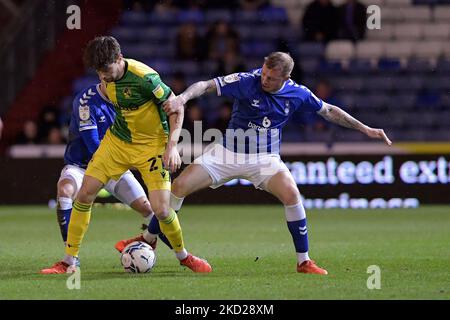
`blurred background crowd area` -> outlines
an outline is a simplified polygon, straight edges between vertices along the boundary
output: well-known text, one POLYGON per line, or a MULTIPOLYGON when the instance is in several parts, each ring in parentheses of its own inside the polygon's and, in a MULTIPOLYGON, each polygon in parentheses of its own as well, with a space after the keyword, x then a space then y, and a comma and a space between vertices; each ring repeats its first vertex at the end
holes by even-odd
MULTIPOLYGON (((450 0, 241 0, 211 1, 201 0, 167 1, 123 0, 118 17, 106 33, 116 37, 121 45, 124 56, 142 61, 158 71, 165 81, 177 95, 194 82, 236 72, 248 71, 262 66, 264 56, 273 51, 289 51, 296 63, 292 76, 293 80, 308 87, 321 99, 341 107, 370 126, 384 128, 394 141, 450 141, 450 0), (367 25, 367 7, 374 4, 381 8, 381 29, 368 30, 367 25)), ((39 105, 39 112, 22 112, 21 123, 16 135, 8 140, 9 144, 64 144, 67 140, 73 97, 82 89, 99 81, 93 70, 83 70, 82 74, 68 80, 70 89, 48 103, 39 105)), ((291 142, 340 142, 367 141, 366 137, 357 132, 331 125, 314 114, 297 114, 283 133, 283 140, 291 142)), ((210 95, 189 102, 187 106, 184 127, 193 131, 193 121, 202 121, 204 130, 211 128, 225 130, 232 111, 232 100, 210 95)), ((8 1, 20 8, 26 1, 8 1)), ((0 20, 6 25, 11 19, 2 14, 0 20)), ((72 54, 81 55, 81 51, 72 54)))

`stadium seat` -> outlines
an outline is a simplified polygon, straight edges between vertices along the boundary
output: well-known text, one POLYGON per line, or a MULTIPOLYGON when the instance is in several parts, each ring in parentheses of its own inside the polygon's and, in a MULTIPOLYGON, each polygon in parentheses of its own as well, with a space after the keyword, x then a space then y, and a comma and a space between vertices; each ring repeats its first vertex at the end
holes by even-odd
POLYGON ((370 91, 375 91, 379 90, 384 91, 388 91, 393 89, 393 78, 389 76, 383 75, 379 75, 381 76, 372 76, 367 78, 363 83, 364 89, 370 91))
POLYGON ((259 13, 259 18, 261 22, 271 24, 273 27, 273 24, 287 24, 289 20, 286 12, 285 8, 281 7, 268 6, 268 7, 262 9, 259 13))
POLYGON ((303 71, 307 73, 314 73, 317 69, 320 64, 320 59, 311 57, 306 57, 308 58, 303 58, 299 59, 298 63, 300 64, 303 71))
POLYGON ((383 29, 384 25, 384 23, 396 23, 400 22, 404 20, 404 15, 400 14, 400 10, 399 8, 381 7, 381 11, 382 23, 383 27, 380 29, 383 29))
POLYGON ((437 65, 437 61, 443 51, 442 44, 442 42, 436 42, 438 41, 430 42, 432 41, 428 41, 426 42, 418 42, 413 45, 412 50, 413 50, 412 54, 413 56, 418 58, 427 59, 437 65))
POLYGON ((446 42, 444 43, 443 44, 443 48, 442 46, 443 51, 443 55, 447 58, 450 59, 450 42, 446 42))
POLYGON ((450 7, 448 6, 435 6, 434 8, 433 15, 434 21, 437 22, 449 23, 450 19, 450 7))
POLYGON ((231 12, 228 10, 207 10, 209 11, 205 11, 205 22, 209 24, 219 21, 224 21, 229 23, 232 22, 232 17, 233 19, 231 12))
POLYGON ((369 60, 374 62, 375 64, 383 55, 383 50, 384 52, 383 45, 384 43, 380 41, 361 41, 356 44, 356 58, 361 59, 369 60))
POLYGON ((394 35, 394 29, 395 25, 393 24, 383 22, 381 29, 367 30, 367 34, 366 38, 369 40, 378 41, 388 41, 392 39, 394 35))
POLYGON ((203 24, 205 21, 205 17, 204 13, 200 10, 196 10, 190 9, 192 10, 182 10, 178 13, 177 18, 179 24, 188 23, 203 24))
POLYGON ((325 48, 323 44, 318 42, 304 42, 299 44, 297 48, 298 52, 299 57, 322 57, 325 51, 325 48))
POLYGON ((403 24, 399 24, 395 25, 394 30, 394 37, 399 40, 417 40, 423 37, 423 27, 421 24, 417 23, 401 23, 403 24))
POLYGON ((420 22, 422 23, 427 22, 432 20, 432 11, 430 7, 426 6, 424 7, 411 7, 403 8, 400 10, 398 10, 399 15, 403 16, 403 20, 410 22, 420 22))
POLYGON ((163 41, 168 39, 173 40, 178 32, 178 28, 176 27, 162 26, 164 27, 158 26, 150 26, 150 27, 134 29, 135 36, 141 41, 163 41))
POLYGON ((436 71, 437 66, 437 60, 425 58, 410 58, 408 62, 408 71, 412 72, 413 73, 426 73, 436 71))
POLYGON ((350 61, 355 55, 355 49, 354 45, 351 41, 345 40, 336 40, 330 42, 326 47, 325 52, 325 56, 327 60, 333 61, 337 61, 343 63, 344 65, 350 61))
POLYGON ((378 62, 378 68, 380 72, 381 73, 385 74, 390 73, 395 73, 393 74, 400 72, 403 68, 404 67, 402 64, 400 59, 394 58, 381 58, 378 62))
POLYGON ((384 0, 384 5, 387 7, 407 7, 411 6, 412 2, 411 0, 384 0))
POLYGON ((404 75, 402 80, 398 81, 394 81, 392 84, 394 90, 403 91, 419 90, 423 88, 425 80, 419 75, 415 75, 413 72, 412 74, 408 74, 404 75))
POLYGON ((416 96, 415 91, 411 91, 409 92, 401 92, 390 97, 389 102, 389 107, 392 108, 406 110, 414 108, 415 104, 416 96))
POLYGON ((148 20, 150 24, 156 26, 173 25, 177 24, 178 20, 177 19, 177 12, 175 11, 164 11, 160 12, 151 12, 149 16, 148 20))
POLYGON ((121 15, 121 19, 120 21, 123 26, 140 26, 144 25, 148 23, 148 18, 146 14, 147 13, 136 11, 126 11, 121 15))
POLYGON ((386 0, 360 0, 358 1, 367 6, 373 5, 377 5, 380 6, 380 7, 384 5, 386 0))
POLYGON ((390 42, 385 44, 385 56, 388 58, 394 58, 399 59, 403 63, 401 64, 406 64, 407 60, 412 54, 412 50, 413 44, 412 42, 404 41, 399 41, 395 42, 390 42))
POLYGON ((119 43, 126 42, 132 42, 137 40, 137 38, 136 29, 132 27, 120 26, 118 26, 111 30, 111 36, 115 37, 119 42, 119 43))
POLYGON ((253 11, 244 11, 240 10, 235 12, 234 18, 235 22, 237 25, 246 24, 257 24, 259 21, 259 17, 257 12, 253 11))
POLYGON ((377 73, 378 71, 376 64, 375 64, 369 60, 361 59, 355 59, 351 60, 350 65, 348 71, 351 74, 358 75, 372 73, 377 73))
POLYGON ((269 40, 274 41, 276 42, 283 33, 279 28, 274 27, 270 25, 255 25, 257 26, 252 26, 251 31, 252 29, 252 39, 259 40, 269 40))
POLYGON ((436 67, 436 71, 443 74, 450 74, 450 60, 449 58, 441 57, 443 58, 439 59, 436 67))
POLYGON ((425 24, 423 27, 423 35, 426 41, 427 40, 434 40, 443 41, 447 40, 450 36, 450 25, 446 23, 436 23, 432 24, 425 24))

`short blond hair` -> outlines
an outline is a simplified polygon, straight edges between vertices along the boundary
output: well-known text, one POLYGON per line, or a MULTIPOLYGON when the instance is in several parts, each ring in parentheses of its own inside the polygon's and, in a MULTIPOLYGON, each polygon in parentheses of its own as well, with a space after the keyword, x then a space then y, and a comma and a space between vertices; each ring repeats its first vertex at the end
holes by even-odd
POLYGON ((294 62, 292 58, 289 54, 290 53, 280 52, 273 52, 264 58, 264 63, 268 69, 280 69, 282 73, 283 76, 287 76, 289 77, 292 71, 294 66, 294 62))

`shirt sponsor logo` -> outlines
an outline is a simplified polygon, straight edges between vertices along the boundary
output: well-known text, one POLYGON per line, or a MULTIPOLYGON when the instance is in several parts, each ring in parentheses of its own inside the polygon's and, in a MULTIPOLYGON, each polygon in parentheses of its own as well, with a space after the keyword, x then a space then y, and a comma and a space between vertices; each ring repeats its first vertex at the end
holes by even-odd
POLYGON ((159 85, 152 91, 155 96, 157 99, 161 99, 164 95, 164 89, 160 86, 162 85, 159 85))

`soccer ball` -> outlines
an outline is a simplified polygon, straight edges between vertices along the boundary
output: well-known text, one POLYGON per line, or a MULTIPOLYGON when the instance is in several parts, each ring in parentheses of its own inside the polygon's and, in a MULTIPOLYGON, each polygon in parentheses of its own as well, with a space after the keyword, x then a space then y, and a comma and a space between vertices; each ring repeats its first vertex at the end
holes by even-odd
POLYGON ((121 257, 121 263, 125 271, 131 273, 146 273, 151 271, 155 264, 156 260, 156 256, 154 251, 151 246, 144 242, 139 241, 135 241, 126 246, 122 252, 121 257))

